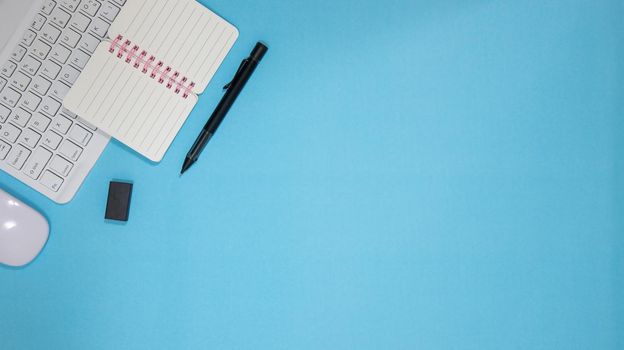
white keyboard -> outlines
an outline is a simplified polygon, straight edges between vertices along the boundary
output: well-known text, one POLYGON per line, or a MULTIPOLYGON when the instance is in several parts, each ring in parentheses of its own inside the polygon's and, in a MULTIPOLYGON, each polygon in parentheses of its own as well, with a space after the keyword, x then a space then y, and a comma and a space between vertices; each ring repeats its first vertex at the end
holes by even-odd
POLYGON ((109 141, 110 137, 62 107, 62 101, 99 43, 104 38, 111 23, 127 0, 45 0, 10 56, 0 69, 0 168, 58 203, 65 203, 71 200, 109 141))

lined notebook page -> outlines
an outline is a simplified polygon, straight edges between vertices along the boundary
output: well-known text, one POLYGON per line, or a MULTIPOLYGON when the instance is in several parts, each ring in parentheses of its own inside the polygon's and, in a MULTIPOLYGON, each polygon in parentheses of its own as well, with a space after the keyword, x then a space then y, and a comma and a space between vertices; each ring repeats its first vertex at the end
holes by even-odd
POLYGON ((109 43, 104 42, 98 46, 93 56, 64 100, 63 106, 154 162, 160 161, 197 101, 196 95, 191 94, 186 98, 156 81, 108 51, 109 43))
POLYGON ((108 31, 109 39, 100 44, 64 100, 63 106, 154 162, 159 162, 197 102, 196 94, 203 91, 238 37, 236 28, 194 0, 128 0, 108 31), (162 60, 163 66, 157 65, 162 60))
POLYGON ((194 93, 198 94, 204 91, 209 82, 238 37, 238 32, 236 28, 194 0, 128 0, 120 13, 108 31, 108 36, 112 39, 120 35, 156 57, 177 70, 182 74, 195 82, 194 93))

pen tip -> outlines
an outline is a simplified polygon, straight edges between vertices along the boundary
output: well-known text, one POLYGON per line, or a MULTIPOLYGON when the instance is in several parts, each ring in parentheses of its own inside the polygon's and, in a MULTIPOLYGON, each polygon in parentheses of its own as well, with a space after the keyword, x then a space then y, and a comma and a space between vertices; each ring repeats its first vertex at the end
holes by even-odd
POLYGON ((193 162, 190 159, 186 158, 182 167, 180 174, 181 175, 183 174, 189 169, 193 162))

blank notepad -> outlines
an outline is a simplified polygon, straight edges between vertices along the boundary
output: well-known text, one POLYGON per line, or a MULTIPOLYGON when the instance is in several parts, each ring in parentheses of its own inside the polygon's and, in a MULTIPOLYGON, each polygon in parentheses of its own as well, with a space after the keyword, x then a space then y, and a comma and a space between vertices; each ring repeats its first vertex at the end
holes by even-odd
POLYGON ((193 0, 129 0, 109 29, 108 38, 99 45, 85 68, 63 102, 66 108, 153 161, 160 161, 181 127, 197 102, 197 95, 204 90, 238 37, 238 31, 230 24, 193 0))

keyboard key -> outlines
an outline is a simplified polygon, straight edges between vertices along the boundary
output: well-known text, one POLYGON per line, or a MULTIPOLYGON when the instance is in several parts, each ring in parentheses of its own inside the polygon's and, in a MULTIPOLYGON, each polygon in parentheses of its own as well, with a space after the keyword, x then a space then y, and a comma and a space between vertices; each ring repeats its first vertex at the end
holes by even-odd
POLYGON ((46 18, 40 14, 37 14, 33 20, 32 24, 31 22, 31 27, 36 30, 38 31, 41 30, 46 21, 46 18))
POLYGON ((99 15, 110 22, 111 22, 115 19, 120 10, 119 8, 115 6, 110 3, 105 3, 102 8, 99 15))
POLYGON ((4 123, 8 117, 11 113, 11 110, 8 108, 2 105, 0 105, 0 122, 4 123))
POLYGON ((58 191, 61 186, 63 182, 63 179, 61 178, 49 171, 45 171, 40 181, 43 185, 56 192, 58 191))
POLYGON ((49 115, 50 116, 54 116, 59 110, 61 106, 61 103, 60 103, 48 96, 45 96, 42 103, 41 104, 40 108, 44 113, 49 115))
POLYGON ((87 51, 87 52, 92 53, 94 52, 101 40, 97 38, 90 34, 85 34, 82 41, 80 45, 80 47, 87 51))
POLYGON ((122 6, 126 3, 126 0, 113 0, 117 5, 122 6))
POLYGON ((41 65, 41 63, 35 59, 30 56, 26 56, 22 62, 21 67, 21 69, 32 76, 36 73, 41 65))
POLYGON ((15 143, 21 132, 22 131, 18 128, 12 125, 13 124, 5 123, 7 124, 0 125, 0 136, 5 139, 11 143, 15 143))
POLYGON ((41 60, 44 60, 47 56, 51 49, 51 47, 40 40, 37 40, 31 48, 31 53, 41 60))
POLYGON ((52 128, 58 131, 62 134, 66 134, 72 124, 71 120, 61 115, 58 115, 54 120, 52 126, 52 128))
POLYGON ((9 153, 7 160, 10 165, 18 170, 20 170, 32 152, 26 148, 22 145, 16 144, 9 153))
POLYGON ((62 137, 56 133, 50 130, 44 135, 42 142, 42 144, 48 147, 53 150, 56 150, 62 140, 62 137))
POLYGON ((42 136, 29 128, 27 128, 23 130, 23 131, 20 135, 18 142, 32 149, 35 148, 41 137, 42 136))
POLYGON ((51 85, 51 82, 40 76, 38 76, 33 79, 33 82, 31 86, 33 90, 37 93, 41 95, 45 95, 49 89, 51 85))
POLYGON ((90 57, 89 55, 85 53, 81 50, 75 50, 72 54, 69 62, 80 69, 83 69, 86 65, 90 57))
POLYGON ((62 6, 72 12, 75 12, 78 7, 80 0, 61 0, 59 1, 62 6))
POLYGON ((66 85, 59 81, 57 81, 53 84, 52 88, 50 92, 51 96, 56 98, 60 101, 62 101, 69 91, 70 87, 66 85))
POLYGON ((41 11, 45 14, 47 15, 51 14, 56 5, 55 1, 49 0, 45 0, 42 5, 41 7, 41 11))
POLYGON ((91 19, 88 17, 80 13, 76 13, 71 19, 70 22, 70 26, 79 31, 80 32, 84 33, 87 29, 90 23, 91 23, 91 19))
POLYGON ((103 38, 106 34, 110 26, 111 25, 106 22, 102 20, 99 18, 95 18, 91 27, 90 30, 95 34, 101 38, 103 38))
POLYGON ((22 106, 23 106, 32 111, 35 111, 40 104, 42 99, 31 92, 27 92, 24 96, 24 98, 22 101, 22 106))
POLYGON ((64 64, 70 56, 71 52, 70 50, 61 45, 56 45, 51 51, 50 58, 54 59, 60 63, 64 64))
POLYGON ((62 71, 60 77, 60 79, 66 82, 70 85, 73 85, 80 73, 81 72, 70 66, 65 66, 62 71))
POLYGON ((5 88, 0 95, 0 102, 4 103, 10 107, 15 107, 21 96, 18 92, 10 88, 5 88))
POLYGON ((46 131, 51 122, 51 119, 45 116, 40 113, 35 114, 35 115, 31 121, 31 126, 42 133, 46 131))
POLYGON ((10 79, 13 86, 17 88, 22 92, 26 90, 32 79, 23 73, 18 71, 14 74, 13 78, 10 79))
POLYGON ((82 148, 81 148, 70 141, 66 139, 61 144, 59 148, 59 153, 60 153, 65 156, 70 160, 73 161, 77 161, 80 156, 82 152, 82 148))
POLYGON ((24 44, 26 46, 30 46, 33 42, 36 37, 36 33, 31 30, 27 30, 24 34, 22 38, 22 44, 24 44))
POLYGON ((61 34, 60 30, 54 27, 47 23, 41 31, 40 34, 44 39, 50 43, 55 44, 61 34))
POLYGON ((18 44, 11 54, 11 59, 12 59, 18 62, 22 60, 27 51, 27 49, 19 45, 18 44))
POLYGON ((50 21, 55 24, 61 28, 65 27, 69 21, 71 17, 71 15, 63 10, 57 7, 52 13, 49 17, 50 21))
POLYGON ((75 12, 80 2, 80 0, 60 0, 60 4, 65 8, 71 11, 71 12, 75 12))
POLYGON ((4 160, 6 157, 11 148, 11 145, 1 140, 0 141, 0 160, 4 160))
MULTIPOLYGON (((49 166, 50 169, 55 172, 65 177, 69 175, 70 172, 73 167, 73 164, 62 157, 58 155, 56 155, 52 160, 49 166)), ((0 143, 0 157, 1 155, 1 145, 0 143)))
POLYGON ((6 86, 7 82, 6 80, 0 77, 0 92, 2 91, 5 86, 6 86))
POLYGON ((58 75, 61 69, 61 66, 53 62, 48 60, 48 61, 44 62, 43 66, 41 70, 41 74, 51 79, 55 79, 58 75))
POLYGON ((48 162, 52 157, 52 153, 45 149, 40 147, 34 151, 33 155, 29 158, 24 171, 28 176, 34 179, 38 178, 48 162))
POLYGON ((13 113, 11 117, 11 121, 17 125, 22 126, 20 127, 25 127, 27 123, 30 119, 31 117, 31 113, 30 113, 25 110, 21 108, 17 108, 13 113))
POLYGON ((0 74, 1 74, 7 77, 11 77, 14 71, 16 70, 17 66, 16 64, 10 61, 7 61, 0 69, 0 74))
POLYGON ((83 0, 79 8, 90 16, 93 17, 95 16, 97 12, 100 7, 101 6, 99 2, 95 0, 83 0))
POLYGON ((75 48, 78 42, 80 41, 81 35, 71 29, 66 29, 64 33, 61 36, 61 42, 72 48, 75 48))
POLYGON ((92 133, 88 131, 79 125, 78 124, 74 124, 69 134, 69 137, 78 143, 79 145, 86 146, 87 144, 90 140, 92 136, 92 133))

